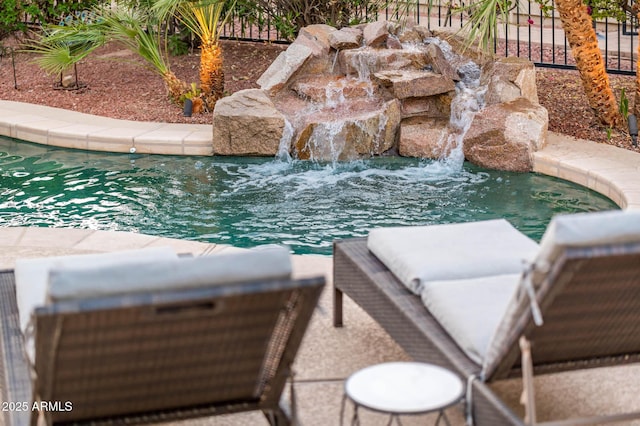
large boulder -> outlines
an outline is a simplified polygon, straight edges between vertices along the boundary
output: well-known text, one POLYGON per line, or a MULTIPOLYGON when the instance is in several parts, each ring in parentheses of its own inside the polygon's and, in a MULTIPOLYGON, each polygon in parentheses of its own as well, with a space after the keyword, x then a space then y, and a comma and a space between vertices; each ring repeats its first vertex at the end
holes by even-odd
POLYGON ((468 40, 463 36, 454 27, 437 27, 439 28, 431 30, 432 36, 446 42, 451 47, 451 51, 460 57, 472 61, 481 67, 495 60, 496 56, 494 53, 485 51, 478 46, 477 42, 471 46, 468 45, 468 40))
POLYGON ((321 113, 308 118, 304 127, 294 144, 298 158, 322 161, 352 160, 381 154, 395 147, 397 130, 400 122, 400 108, 399 101, 393 100, 374 110, 367 110, 360 113, 356 113, 339 121, 325 118, 321 113))
POLYGON ((448 119, 451 114, 451 103, 455 93, 454 91, 438 95, 426 97, 416 97, 406 98, 401 100, 401 108, 402 118, 416 117, 419 116, 430 118, 437 118, 448 119))
POLYGON ((377 94, 376 87, 369 82, 360 80, 355 78, 341 78, 334 76, 307 76, 309 77, 297 79, 289 88, 303 99, 312 101, 319 104, 324 104, 328 106, 335 106, 349 99, 371 97, 377 94))
POLYGON ((304 45, 310 48, 314 56, 319 57, 324 56, 329 54, 331 47, 330 38, 333 33, 337 31, 337 29, 331 26, 323 24, 315 24, 302 28, 299 32, 298 36, 295 41, 296 43, 304 45))
POLYGON ((345 75, 357 75, 361 78, 369 78, 370 75, 376 72, 387 70, 409 69, 420 70, 427 64, 427 58, 424 51, 417 49, 376 49, 368 47, 360 49, 352 49, 340 51, 338 57, 339 71, 345 75))
POLYGON ((367 24, 364 28, 363 33, 364 41, 367 46, 374 47, 379 47, 384 46, 389 36, 389 23, 386 21, 377 21, 367 24))
POLYGON ((415 157, 433 159, 438 159, 442 157, 446 154, 446 140, 448 133, 448 120, 443 119, 420 117, 414 117, 402 121, 400 125, 400 135, 398 145, 398 152, 400 156, 415 157))
POLYGON ((315 24, 302 28, 299 32, 298 36, 293 44, 300 44, 309 48, 312 52, 311 57, 304 64, 298 74, 311 74, 316 75, 332 73, 336 52, 332 49, 331 42, 331 35, 339 31, 335 28, 325 24, 315 24))
POLYGON ((360 47, 362 41, 363 35, 362 30, 355 28, 350 27, 346 27, 336 31, 332 32, 329 36, 329 42, 332 48, 336 50, 353 49, 360 47))
POLYGON ((271 93, 274 93, 283 88, 288 82, 301 68, 309 59, 313 53, 312 49, 300 43, 292 43, 286 51, 282 52, 271 65, 262 75, 257 81, 260 88, 271 93))
POLYGON ((451 61, 447 60, 440 47, 433 43, 429 43, 425 48, 425 52, 429 62, 434 71, 452 80, 456 81, 460 81, 460 76, 451 61))
POLYGON ((525 98, 518 98, 510 102, 488 106, 476 114, 464 139, 464 150, 465 158, 475 164, 483 167, 508 171, 527 172, 533 170, 533 153, 543 148, 546 142, 546 136, 548 124, 548 114, 545 108, 525 98))
POLYGON ((395 98, 402 99, 417 97, 424 97, 442 94, 455 90, 455 83, 450 79, 442 75, 430 71, 416 70, 389 70, 376 73, 373 76, 374 81, 384 87, 388 88, 395 98))
POLYGON ((213 155, 275 156, 278 152, 280 141, 282 137, 285 125, 285 116, 279 112, 265 92, 259 89, 247 89, 235 93, 231 96, 220 99, 216 104, 214 111, 213 128, 213 155))
POLYGON ((534 63, 524 58, 510 57, 505 58, 500 58, 495 61, 490 63, 485 66, 482 74, 481 83, 487 86, 487 91, 485 95, 485 102, 489 105, 512 101, 519 97, 524 97, 535 103, 539 102, 536 83, 536 73, 534 63))
POLYGON ((398 35, 398 38, 401 43, 416 45, 416 46, 422 43, 424 38, 421 34, 421 32, 416 31, 414 26, 413 28, 409 28, 404 31, 398 35))

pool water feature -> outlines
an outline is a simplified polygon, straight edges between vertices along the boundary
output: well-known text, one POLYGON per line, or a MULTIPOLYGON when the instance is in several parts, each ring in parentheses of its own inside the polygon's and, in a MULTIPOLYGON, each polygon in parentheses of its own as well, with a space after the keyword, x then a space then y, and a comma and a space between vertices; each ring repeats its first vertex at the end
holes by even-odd
POLYGON ((461 170, 451 170, 445 163, 395 157, 386 157, 343 163, 323 163, 289 160, 222 157, 190 157, 96 153, 49 147, 0 138, 0 226, 38 226, 130 231, 152 235, 248 247, 268 243, 288 244, 295 253, 330 254, 333 239, 365 236, 373 227, 420 225, 489 219, 503 217, 532 238, 539 239, 552 216, 559 213, 602 210, 618 208, 610 200, 585 188, 557 179, 532 173, 523 174, 484 170, 466 163, 461 170))

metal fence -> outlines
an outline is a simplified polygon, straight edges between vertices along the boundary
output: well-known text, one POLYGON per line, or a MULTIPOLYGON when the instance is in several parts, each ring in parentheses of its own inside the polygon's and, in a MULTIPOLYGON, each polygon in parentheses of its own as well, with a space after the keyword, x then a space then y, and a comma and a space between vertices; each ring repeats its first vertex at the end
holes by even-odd
MULTIPOLYGON (((575 62, 561 25, 560 20, 556 14, 546 17, 535 2, 522 0, 510 13, 508 22, 500 24, 499 32, 500 36, 494 47, 497 55, 526 57, 538 66, 575 69, 575 62)), ((619 22, 612 19, 594 22, 594 26, 607 68, 608 72, 620 74, 635 74, 637 57, 638 27, 637 21, 628 15, 626 22, 619 22)), ((224 28, 223 37, 245 40, 280 42, 289 42, 277 27, 276 22, 272 17, 259 15, 253 11, 251 18, 241 13, 234 14, 224 28)), ((436 0, 429 6, 426 0, 409 0, 412 4, 411 13, 405 17, 408 23, 419 24, 433 30, 445 28, 454 29, 462 28, 466 22, 466 15, 455 11, 450 7, 451 1, 436 0)), ((363 21, 369 21, 381 19, 393 20, 397 18, 391 11, 396 9, 391 7, 382 11, 359 10, 357 18, 363 21)))

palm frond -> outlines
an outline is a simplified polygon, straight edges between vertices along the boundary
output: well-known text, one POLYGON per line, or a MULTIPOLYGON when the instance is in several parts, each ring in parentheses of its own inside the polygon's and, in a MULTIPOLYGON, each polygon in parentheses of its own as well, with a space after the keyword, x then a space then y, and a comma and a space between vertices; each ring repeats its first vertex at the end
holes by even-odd
POLYGON ((106 37, 117 41, 121 43, 130 50, 138 54, 148 65, 153 70, 162 75, 169 71, 168 61, 165 54, 161 48, 160 37, 157 29, 158 25, 154 16, 135 9, 116 8, 110 9, 105 8, 101 15, 103 19, 103 24, 106 37))
POLYGON ((510 4, 509 0, 476 0, 466 6, 457 8, 456 11, 462 13, 467 13, 470 17, 461 30, 464 34, 468 47, 477 44, 480 49, 486 52, 493 48, 494 44, 498 37, 498 26, 499 22, 506 22, 508 19, 509 8, 510 4))
POLYGON ((170 16, 174 16, 179 20, 200 40, 203 45, 212 45, 218 42, 221 30, 224 24, 229 18, 232 12, 235 1, 221 0, 157 0, 152 9, 156 12, 161 19, 165 19, 170 16))
POLYGON ((106 43, 106 39, 102 33, 96 29, 97 24, 83 24, 85 23, 71 26, 51 26, 47 28, 39 38, 31 40, 24 44, 25 50, 36 53, 38 55, 35 61, 45 72, 53 74, 59 74, 71 66, 83 59, 96 49, 106 43))

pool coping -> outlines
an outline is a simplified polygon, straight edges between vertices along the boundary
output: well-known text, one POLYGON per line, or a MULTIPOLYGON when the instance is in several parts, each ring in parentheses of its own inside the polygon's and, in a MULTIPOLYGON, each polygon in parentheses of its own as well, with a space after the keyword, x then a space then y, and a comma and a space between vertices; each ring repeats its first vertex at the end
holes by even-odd
MULTIPOLYGON (((108 152, 179 155, 213 155, 213 125, 145 122, 115 119, 39 105, 4 100, 0 100, 0 135, 46 145, 69 148, 108 152)), ((609 198, 622 209, 640 209, 640 153, 613 146, 575 138, 548 131, 547 145, 533 156, 535 172, 567 180, 591 189, 609 198)))
POLYGON ((109 118, 62 109, 39 105, 4 100, 0 100, 0 135, 41 144, 67 148, 109 152, 126 153, 182 155, 213 155, 213 125, 174 123, 141 122, 109 118))

